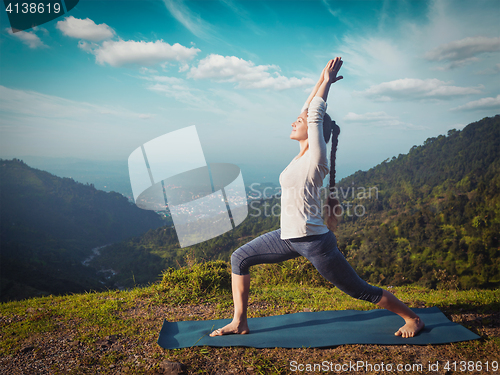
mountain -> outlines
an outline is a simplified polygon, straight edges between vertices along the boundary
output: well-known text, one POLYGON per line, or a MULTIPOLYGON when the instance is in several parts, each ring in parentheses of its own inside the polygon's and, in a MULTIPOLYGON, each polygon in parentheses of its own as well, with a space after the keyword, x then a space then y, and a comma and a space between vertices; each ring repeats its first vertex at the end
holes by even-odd
POLYGON ((117 272, 109 281, 121 286, 130 287, 145 285, 159 280, 163 271, 170 268, 178 268, 212 260, 228 260, 233 251, 260 234, 279 228, 279 214, 280 210, 279 199, 273 198, 269 199, 256 199, 251 201, 247 218, 236 228, 210 240, 184 248, 180 247, 174 227, 163 227, 151 230, 141 236, 108 246, 102 251, 100 256, 93 259, 91 264, 94 268, 103 269, 112 269, 117 272))
MULTIPOLYGON (((392 158, 366 171, 359 171, 339 182, 336 187, 344 212, 339 227, 335 233, 341 250, 359 274, 371 283, 394 286, 416 283, 429 288, 457 288, 492 287, 500 285, 500 115, 467 125, 462 131, 450 130, 447 135, 427 139, 423 145, 412 147, 408 154, 392 158)), ((1 231, 2 299, 29 297, 38 293, 59 293, 102 288, 103 276, 94 270, 112 269, 116 273, 106 281, 106 286, 132 287, 157 281, 164 270, 214 260, 227 260, 235 249, 261 234, 279 227, 279 198, 249 200, 249 214, 246 220, 233 230, 211 240, 181 249, 174 228, 165 226, 155 213, 141 210, 117 193, 107 193, 97 190, 91 185, 79 184, 68 178, 61 178, 30 168, 19 160, 1 161, 1 231), (110 244, 88 263, 92 266, 83 268, 81 261, 89 256, 92 248, 110 244)))
MULTIPOLYGON (((423 145, 412 147, 408 154, 392 158, 366 171, 359 171, 337 183, 337 192, 344 212, 336 234, 340 248, 360 275, 372 283, 384 285, 399 285, 418 283, 431 288, 452 287, 456 288, 489 287, 500 284, 499 237, 500 233, 500 115, 470 124, 460 131, 450 130, 447 135, 427 139, 423 145)), ((123 285, 132 286, 156 281, 161 271, 170 267, 178 268, 196 262, 220 259, 227 260, 235 249, 261 234, 279 227, 279 199, 273 198, 251 201, 250 208, 251 215, 236 229, 214 239, 183 249, 179 248, 173 228, 160 228, 124 242, 115 244, 103 250, 102 255, 94 260, 96 267, 111 268, 119 272, 113 279, 123 285)))
POLYGON ((345 213, 338 235, 341 248, 360 275, 371 282, 389 285, 398 285, 417 282, 432 287, 454 284, 463 288, 497 285, 500 281, 499 241, 500 237, 500 115, 470 124, 460 131, 450 130, 447 135, 427 139, 422 146, 413 146, 408 154, 392 158, 365 172, 359 171, 339 182, 338 189, 344 205, 359 206, 357 213, 365 213, 358 217, 352 208, 350 214, 345 213))
POLYGON ((102 276, 97 275, 96 271, 82 265, 82 262, 92 254, 92 248, 121 241, 165 224, 156 213, 139 209, 119 193, 99 191, 92 185, 85 185, 68 178, 59 178, 49 173, 32 168, 18 159, 12 160, 0 160, 0 201, 1 213, 0 230, 1 262, 1 300, 17 299, 43 294, 55 294, 75 292, 102 288, 102 276))

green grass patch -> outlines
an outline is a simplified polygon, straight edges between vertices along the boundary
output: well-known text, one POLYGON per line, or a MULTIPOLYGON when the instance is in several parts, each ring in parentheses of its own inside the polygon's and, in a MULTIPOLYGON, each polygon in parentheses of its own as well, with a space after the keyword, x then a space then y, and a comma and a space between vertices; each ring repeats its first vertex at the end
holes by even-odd
MULTIPOLYGON (((127 291, 113 291, 37 298, 0 304, 0 355, 14 355, 32 337, 71 330, 73 339, 91 346, 100 338, 110 335, 120 335, 142 341, 151 340, 158 332, 145 331, 130 312, 140 313, 147 321, 149 309, 197 305, 205 305, 216 309, 211 318, 229 318, 232 314, 231 279, 230 267, 227 262, 216 261, 181 269, 165 271, 161 282, 127 291)), ((254 317, 306 311, 341 310, 349 309, 368 310, 378 307, 367 302, 354 299, 334 287, 317 285, 321 283, 307 266, 294 260, 286 264, 257 267, 252 271, 249 316, 254 317)), ((500 290, 433 290, 417 285, 387 288, 411 307, 427 307, 436 306, 449 314, 460 314, 462 310, 489 313, 500 310, 500 290)), ((122 359, 109 352, 101 361, 106 366, 122 359)), ((257 374, 261 362, 256 360, 248 364, 257 374)), ((181 317, 185 320, 203 318, 196 315, 181 317)), ((481 345, 476 343, 465 343, 462 345, 481 345)), ((152 319, 159 319, 152 315, 152 319)))
POLYGON ((196 264, 187 268, 175 269, 171 268, 165 271, 160 285, 168 296, 165 297, 172 303, 182 304, 185 303, 198 303, 212 300, 215 297, 229 294, 231 290, 231 276, 230 267, 227 262, 219 261, 196 264))

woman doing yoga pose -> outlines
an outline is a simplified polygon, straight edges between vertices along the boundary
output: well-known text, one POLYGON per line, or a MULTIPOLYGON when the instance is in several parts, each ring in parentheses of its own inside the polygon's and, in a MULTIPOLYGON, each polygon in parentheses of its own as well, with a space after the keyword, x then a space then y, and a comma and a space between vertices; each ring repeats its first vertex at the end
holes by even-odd
POLYGON ((250 282, 249 267, 258 264, 279 262, 301 256, 306 257, 324 277, 341 290, 355 298, 368 301, 397 314, 404 319, 406 323, 394 334, 403 337, 413 337, 425 326, 417 315, 391 293, 380 288, 370 285, 360 278, 338 250, 336 238, 332 231, 336 229, 339 203, 331 193, 327 201, 328 216, 325 224, 321 216, 321 202, 319 192, 326 174, 330 173, 330 193, 335 185, 335 157, 339 127, 325 114, 327 96, 332 84, 343 78, 337 75, 343 63, 340 56, 328 62, 296 121, 292 125, 292 131, 290 138, 298 141, 300 145, 300 152, 279 176, 282 190, 281 203, 281 228, 260 236, 239 248, 231 256, 234 315, 231 323, 212 332, 210 337, 229 334, 246 334, 250 332, 247 321, 247 310, 250 282), (326 144, 332 135, 331 168, 329 171, 326 153, 326 144))

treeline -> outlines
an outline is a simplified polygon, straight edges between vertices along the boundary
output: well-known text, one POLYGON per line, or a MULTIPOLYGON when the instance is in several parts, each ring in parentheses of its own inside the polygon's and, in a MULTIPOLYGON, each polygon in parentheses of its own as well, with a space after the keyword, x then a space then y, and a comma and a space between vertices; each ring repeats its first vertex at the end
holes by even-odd
POLYGON ((102 278, 96 271, 82 265, 82 261, 90 256, 92 248, 119 241, 141 234, 152 228, 157 228, 165 223, 153 212, 141 210, 120 194, 113 192, 108 193, 98 190, 92 185, 85 185, 68 178, 59 178, 47 172, 31 168, 19 159, 0 160, 0 196, 1 218, 0 226, 1 266, 1 300, 18 299, 44 294, 58 294, 103 288, 102 278))
POLYGON ((164 227, 148 231, 144 235, 106 247, 99 256, 92 261, 92 266, 96 268, 112 269, 118 273, 109 281, 120 287, 131 287, 148 284, 159 280, 163 271, 169 268, 178 268, 212 260, 223 260, 228 261, 233 251, 259 235, 272 230, 278 229, 280 224, 279 198, 264 200, 254 200, 249 207, 249 216, 236 228, 210 240, 184 248, 180 247, 174 227, 164 227))

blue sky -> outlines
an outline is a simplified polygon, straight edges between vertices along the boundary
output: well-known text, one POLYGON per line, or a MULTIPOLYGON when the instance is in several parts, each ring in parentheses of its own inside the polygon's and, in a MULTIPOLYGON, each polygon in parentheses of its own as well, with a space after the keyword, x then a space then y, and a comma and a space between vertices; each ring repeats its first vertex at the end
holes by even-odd
POLYGON ((81 1, 68 14, 30 30, 12 34, 5 11, 0 14, 0 157, 71 157, 95 160, 127 160, 130 153, 142 144, 165 133, 196 124, 207 162, 229 162, 241 166, 246 185, 245 174, 256 180, 263 178, 276 182, 279 174, 299 151, 298 143, 289 139, 291 126, 326 62, 337 55, 343 57, 342 80, 333 86, 328 101, 328 111, 341 127, 337 157, 338 177, 344 177, 358 170, 366 170, 386 159, 408 151, 414 145, 421 145, 426 139, 500 112, 500 6, 498 1, 235 1, 231 0, 179 1, 81 1))

